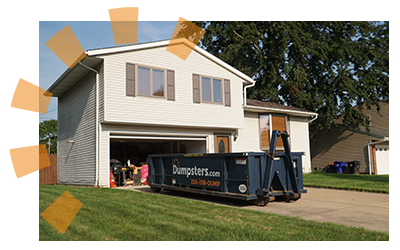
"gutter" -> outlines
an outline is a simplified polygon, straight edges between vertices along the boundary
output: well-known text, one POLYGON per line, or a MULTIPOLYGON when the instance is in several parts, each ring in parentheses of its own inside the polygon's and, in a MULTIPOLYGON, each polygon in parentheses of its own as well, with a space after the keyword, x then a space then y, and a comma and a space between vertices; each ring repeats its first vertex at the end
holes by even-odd
POLYGON ((318 114, 316 114, 314 118, 313 118, 309 121, 307 122, 310 123, 312 122, 318 118, 318 114))
POLYGON ((380 141, 374 142, 373 143, 371 139, 370 142, 368 145, 368 157, 369 165, 368 163, 369 167, 369 175, 373 174, 371 172, 372 167, 371 166, 371 150, 372 152, 371 146, 377 144, 385 142, 389 140, 389 138, 388 137, 384 137, 384 139, 380 141))
POLYGON ((255 85, 255 80, 253 83, 244 87, 244 106, 247 106, 247 97, 246 92, 247 94, 247 88, 254 87, 255 85))
POLYGON ((302 116, 304 117, 315 116, 312 120, 308 121, 311 122, 318 118, 318 113, 304 111, 296 110, 285 109, 273 108, 266 107, 248 106, 244 106, 243 108, 248 111, 259 112, 268 112, 281 113, 285 114, 302 116))
POLYGON ((95 140, 96 138, 95 147, 95 171, 96 175, 95 182, 95 186, 99 187, 99 160, 98 162, 99 155, 98 150, 99 152, 98 141, 98 125, 99 127, 98 120, 98 108, 99 110, 98 104, 99 92, 98 94, 99 73, 98 71, 86 65, 85 65, 80 61, 79 60, 79 64, 84 67, 96 73, 96 84, 95 105, 95 135, 96 133, 95 140))

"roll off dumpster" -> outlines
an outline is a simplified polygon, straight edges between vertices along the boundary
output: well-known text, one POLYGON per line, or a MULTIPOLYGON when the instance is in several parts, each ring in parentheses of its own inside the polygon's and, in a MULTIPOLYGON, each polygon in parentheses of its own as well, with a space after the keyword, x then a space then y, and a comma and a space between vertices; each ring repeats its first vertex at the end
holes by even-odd
POLYGON ((186 154, 148 155, 149 175, 147 180, 153 191, 168 190, 175 190, 243 200, 256 202, 259 205, 263 206, 277 198, 289 200, 296 200, 301 198, 301 193, 307 193, 303 188, 302 161, 302 157, 303 153, 291 153, 288 141, 289 134, 285 131, 278 131, 276 130, 272 133, 269 152, 216 153, 204 154, 186 154), (282 137, 285 152, 275 153, 276 143, 278 136, 282 137))

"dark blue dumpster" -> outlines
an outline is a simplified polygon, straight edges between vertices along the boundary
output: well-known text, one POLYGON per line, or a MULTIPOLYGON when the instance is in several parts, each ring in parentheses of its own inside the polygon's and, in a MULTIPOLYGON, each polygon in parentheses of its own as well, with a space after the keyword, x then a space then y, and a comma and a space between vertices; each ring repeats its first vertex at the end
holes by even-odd
POLYGON ((336 173, 343 173, 343 169, 346 167, 346 162, 339 161, 335 161, 334 164, 336 173))
POLYGON ((159 191, 162 189, 182 191, 251 201, 255 201, 260 205, 264 205, 278 197, 289 200, 296 200, 300 198, 302 193, 307 193, 303 188, 302 161, 302 157, 303 153, 291 153, 287 138, 288 136, 286 132, 273 131, 269 153, 261 152, 223 153, 221 154, 200 154, 152 155, 148 155, 149 175, 147 180, 153 191, 159 191), (282 136, 285 149, 285 153, 275 153, 276 137, 282 136))

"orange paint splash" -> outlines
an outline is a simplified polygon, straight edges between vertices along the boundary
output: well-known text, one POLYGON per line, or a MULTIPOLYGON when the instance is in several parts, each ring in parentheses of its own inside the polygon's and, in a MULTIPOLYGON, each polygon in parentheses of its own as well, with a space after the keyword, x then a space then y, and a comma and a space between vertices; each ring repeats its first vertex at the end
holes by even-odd
POLYGON ((138 7, 129 7, 125 8, 109 9, 109 14, 113 33, 115 45, 128 44, 133 44, 137 43, 138 21, 138 7))
POLYGON ((17 178, 19 178, 43 168, 47 167, 51 165, 48 155, 46 151, 46 145, 40 145, 25 147, 20 148, 10 149, 10 153, 12 161, 17 178))
POLYGON ((53 94, 27 81, 20 79, 16 88, 11 105, 11 107, 32 111, 41 113, 45 114, 47 111, 49 103, 53 94))

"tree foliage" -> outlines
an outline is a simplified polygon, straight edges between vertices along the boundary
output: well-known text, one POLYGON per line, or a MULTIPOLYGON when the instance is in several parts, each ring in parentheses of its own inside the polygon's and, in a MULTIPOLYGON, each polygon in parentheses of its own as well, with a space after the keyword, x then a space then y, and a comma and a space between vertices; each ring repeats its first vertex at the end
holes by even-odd
POLYGON ((301 108, 318 113, 320 117, 311 124, 311 129, 328 128, 335 122, 339 115, 344 115, 343 124, 357 127, 361 125, 368 128, 367 118, 360 108, 354 110, 353 106, 364 103, 370 108, 375 104, 379 112, 379 101, 389 101, 389 22, 275 22, 211 21, 194 23, 205 29, 206 33, 199 44, 209 52, 256 80, 255 87, 248 89, 247 98, 276 102, 301 108))
POLYGON ((40 123, 39 124, 39 144, 43 143, 47 145, 49 141, 49 137, 50 139, 50 153, 52 154, 56 154, 57 152, 57 120, 51 119, 52 120, 47 120, 40 123))

